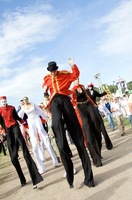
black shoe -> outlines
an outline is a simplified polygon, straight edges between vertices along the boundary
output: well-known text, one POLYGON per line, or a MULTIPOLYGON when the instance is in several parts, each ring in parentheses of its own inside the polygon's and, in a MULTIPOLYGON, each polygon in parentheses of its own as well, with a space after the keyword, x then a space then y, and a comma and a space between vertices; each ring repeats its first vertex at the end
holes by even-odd
POLYGON ((105 147, 109 150, 111 150, 113 147, 112 143, 111 145, 105 147))
POLYGON ((93 162, 93 165, 96 167, 101 167, 103 165, 102 162, 97 163, 93 162))
POLYGON ((88 183, 84 182, 85 185, 91 188, 91 187, 95 187, 95 185, 94 180, 90 181, 88 183))
POLYGON ((26 181, 23 183, 21 183, 21 187, 24 187, 26 185, 26 181))
POLYGON ((74 187, 73 183, 71 186, 70 184, 70 189, 74 188, 74 187))
POLYGON ((94 165, 97 167, 101 167, 102 165, 102 163, 94 165))

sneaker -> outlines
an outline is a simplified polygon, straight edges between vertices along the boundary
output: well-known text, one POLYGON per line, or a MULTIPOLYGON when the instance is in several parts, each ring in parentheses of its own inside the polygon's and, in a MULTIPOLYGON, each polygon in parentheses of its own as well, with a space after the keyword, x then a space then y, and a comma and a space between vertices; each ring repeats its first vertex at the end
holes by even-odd
POLYGON ((73 183, 71 186, 70 184, 70 189, 74 188, 74 187, 73 183))

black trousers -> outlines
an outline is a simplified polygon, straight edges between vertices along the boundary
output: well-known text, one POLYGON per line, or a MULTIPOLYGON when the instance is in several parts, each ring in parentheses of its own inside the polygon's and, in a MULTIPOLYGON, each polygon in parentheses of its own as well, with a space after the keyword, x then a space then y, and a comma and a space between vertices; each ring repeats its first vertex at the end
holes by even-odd
POLYGON ((71 185, 72 185, 74 180, 73 169, 73 164, 71 158, 68 153, 67 150, 66 136, 64 126, 64 121, 68 129, 70 134, 79 154, 80 159, 81 159, 85 177, 84 182, 84 183, 88 185, 88 186, 93 185, 93 175, 91 167, 91 163, 86 149, 84 145, 84 143, 82 131, 80 126, 74 109, 68 96, 62 95, 58 95, 53 98, 53 99, 51 103, 52 121, 52 128, 56 138, 57 145, 59 149, 61 158, 66 172, 67 174, 67 180, 70 186, 71 185))
POLYGON ((0 141, 0 154, 3 150, 4 157, 6 154, 6 150, 4 145, 2 141, 0 141))
POLYGON ((18 144, 19 144, 23 152, 23 155, 27 165, 33 185, 35 185, 41 181, 43 180, 43 179, 39 173, 37 169, 36 165, 31 156, 28 150, 24 139, 22 135, 18 124, 16 124, 10 127, 11 128, 6 128, 7 134, 7 144, 9 151, 10 156, 12 164, 13 164, 17 172, 20 179, 21 184, 25 183, 26 181, 25 177, 22 171, 18 158, 18 144))
POLYGON ((93 160, 93 164, 98 167, 102 165, 101 158, 101 156, 102 140, 100 128, 101 126, 101 122, 98 115, 95 110, 94 106, 89 102, 85 102, 87 103, 78 104, 78 108, 82 121, 83 129, 86 140, 86 143, 92 159, 93 160))
POLYGON ((103 120, 100 114, 98 109, 96 107, 95 109, 100 119, 101 123, 101 128, 100 129, 104 138, 105 144, 107 149, 109 150, 113 148, 113 145, 106 130, 103 120))

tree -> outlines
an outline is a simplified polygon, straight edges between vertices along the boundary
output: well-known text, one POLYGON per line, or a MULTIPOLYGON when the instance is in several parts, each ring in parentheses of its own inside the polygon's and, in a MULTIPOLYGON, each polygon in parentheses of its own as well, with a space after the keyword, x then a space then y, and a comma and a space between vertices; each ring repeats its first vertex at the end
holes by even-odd
POLYGON ((127 83, 128 89, 128 90, 132 90, 132 81, 131 81, 127 83))

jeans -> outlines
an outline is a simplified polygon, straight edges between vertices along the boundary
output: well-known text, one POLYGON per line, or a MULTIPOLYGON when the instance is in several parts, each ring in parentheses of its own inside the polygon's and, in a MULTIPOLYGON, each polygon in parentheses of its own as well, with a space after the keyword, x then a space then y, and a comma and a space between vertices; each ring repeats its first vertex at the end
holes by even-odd
POLYGON ((115 126, 112 113, 108 113, 107 116, 107 117, 109 124, 111 130, 114 130, 115 126))
POLYGON ((132 113, 130 116, 129 114, 129 120, 132 127, 132 113))

